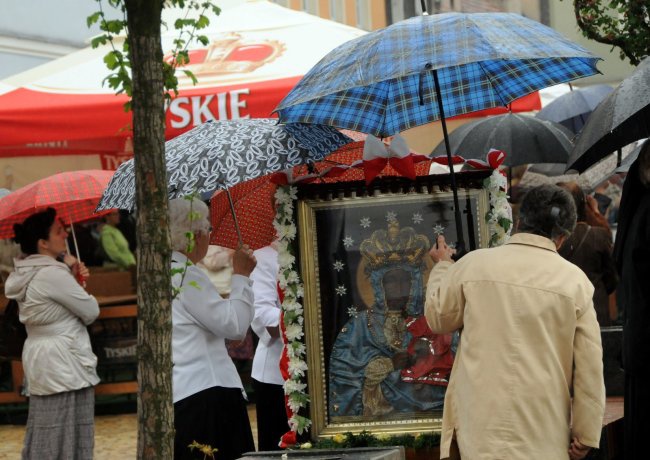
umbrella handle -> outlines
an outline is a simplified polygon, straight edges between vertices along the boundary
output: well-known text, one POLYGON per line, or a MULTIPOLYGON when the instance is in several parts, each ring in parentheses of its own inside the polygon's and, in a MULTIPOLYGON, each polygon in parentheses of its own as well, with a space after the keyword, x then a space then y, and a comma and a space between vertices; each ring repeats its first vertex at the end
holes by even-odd
POLYGON ((226 186, 225 191, 227 195, 234 224, 236 232, 237 232, 239 247, 243 247, 243 241, 239 224, 237 219, 233 201, 229 190, 226 186))
MULTIPOLYGON (((77 260, 80 264, 82 262, 81 259, 76 238, 74 227, 71 218, 70 221, 70 226, 77 260)), ((85 288, 86 286, 86 282, 84 278, 81 273, 77 273, 76 278, 79 283, 85 288)), ((69 255, 70 253, 70 249, 67 238, 66 240, 66 248, 69 255)))
MULTIPOLYGON (((81 262, 80 254, 79 252, 78 245, 74 228, 72 221, 71 219, 70 221, 70 227, 74 245, 76 256, 78 261, 81 262)), ((68 247, 68 253, 70 252, 68 247)))
MULTIPOLYGON (((450 179, 453 197, 455 222, 456 226, 457 240, 457 247, 456 258, 462 257, 465 253, 465 246, 458 194, 454 168, 446 123, 437 69, 433 69, 433 75, 437 102, 440 115, 440 119, 443 131, 445 146, 450 172, 450 179)), ((430 64, 426 65, 430 68, 430 64)))

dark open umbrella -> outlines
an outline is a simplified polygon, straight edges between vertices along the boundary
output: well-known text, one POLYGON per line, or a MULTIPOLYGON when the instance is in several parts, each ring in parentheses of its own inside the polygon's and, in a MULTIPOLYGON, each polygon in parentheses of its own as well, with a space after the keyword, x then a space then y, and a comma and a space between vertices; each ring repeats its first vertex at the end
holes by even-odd
POLYGON ((612 174, 617 173, 627 173, 632 165, 637 159, 639 154, 646 144, 650 141, 646 139, 646 141, 636 146, 632 152, 630 152, 626 158, 622 160, 621 164, 614 170, 612 174))
MULTIPOLYGON (((512 166, 535 163, 560 163, 565 164, 572 146, 571 139, 572 133, 562 125, 528 116, 510 113, 483 119, 462 125, 453 131, 449 136, 450 147, 454 153, 468 159, 482 159, 491 148, 501 150, 507 154, 503 165, 512 166)), ((444 140, 433 150, 432 155, 437 156, 446 154, 444 140)))
MULTIPOLYGON (((519 15, 506 13, 447 13, 414 17, 347 42, 330 52, 306 74, 276 109, 283 123, 318 123, 367 133, 383 137, 436 120, 441 120, 444 134, 447 139, 445 117, 506 105, 520 97, 542 88, 594 74, 597 58, 548 27, 519 15)), ((453 169, 450 175, 454 198, 459 245, 463 244, 462 227, 453 169)), ((448 162, 452 164, 451 151, 447 149, 448 162)))
POLYGON ((582 172, 601 159, 620 148, 640 139, 650 137, 650 58, 646 58, 639 65, 633 73, 622 81, 620 85, 608 96, 604 99, 592 113, 584 127, 576 139, 574 148, 571 153, 566 168, 582 172))
POLYGON ((613 91, 613 87, 602 84, 573 90, 557 98, 550 103, 537 113, 536 118, 559 123, 567 128, 573 133, 578 133, 584 125, 592 112, 603 99, 613 91))

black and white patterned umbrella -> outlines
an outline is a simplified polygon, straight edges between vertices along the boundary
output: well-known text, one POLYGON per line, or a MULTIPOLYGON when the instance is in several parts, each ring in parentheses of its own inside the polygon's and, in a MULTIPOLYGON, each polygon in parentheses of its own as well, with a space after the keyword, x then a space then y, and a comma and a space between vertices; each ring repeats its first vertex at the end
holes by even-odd
MULTIPOLYGON (((169 195, 170 199, 197 193, 201 195, 267 174, 312 161, 317 161, 353 140, 333 128, 320 125, 292 124, 282 125, 274 119, 241 119, 235 120, 214 121, 203 124, 167 142, 165 148, 169 195)), ((132 159, 121 165, 115 173, 98 206, 98 210, 116 208, 131 210, 135 207, 135 175, 134 163, 132 159)))

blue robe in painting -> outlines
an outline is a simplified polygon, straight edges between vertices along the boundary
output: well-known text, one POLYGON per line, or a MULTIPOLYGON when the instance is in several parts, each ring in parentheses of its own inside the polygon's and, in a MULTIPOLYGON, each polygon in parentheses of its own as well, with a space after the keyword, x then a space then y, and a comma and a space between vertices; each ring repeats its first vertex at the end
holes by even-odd
MULTIPOLYGON (((384 334, 384 322, 387 318, 386 308, 381 281, 384 273, 395 267, 387 267, 382 270, 376 270, 369 274, 376 301, 372 309, 359 312, 356 317, 352 317, 339 332, 330 355, 328 408, 330 417, 349 416, 364 416, 363 396, 366 371, 369 363, 378 358, 391 359, 398 350, 390 345, 384 334)), ((418 412, 441 408, 443 404, 446 387, 442 386, 404 382, 401 377, 399 369, 392 369, 380 383, 381 392, 385 401, 392 406, 391 411, 382 413, 394 415, 403 412, 418 412)), ((421 267, 403 266, 399 269, 410 271, 412 280, 410 300, 404 311, 408 316, 417 317, 423 315, 423 300, 424 296, 423 279, 421 267)), ((413 336, 407 331, 404 332, 399 349, 404 352, 413 336)))

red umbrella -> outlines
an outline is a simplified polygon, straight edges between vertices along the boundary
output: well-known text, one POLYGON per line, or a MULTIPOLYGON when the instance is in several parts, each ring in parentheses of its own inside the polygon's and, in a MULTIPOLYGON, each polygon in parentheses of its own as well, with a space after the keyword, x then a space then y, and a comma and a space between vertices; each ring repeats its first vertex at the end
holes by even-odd
POLYGON ((63 219, 65 223, 73 223, 104 215, 107 211, 95 213, 95 209, 114 172, 103 170, 85 170, 59 173, 34 182, 0 198, 0 239, 14 237, 13 224, 22 223, 27 217, 48 207, 56 208, 58 218, 63 219))
MULTIPOLYGON (((294 167, 290 172, 290 178, 283 172, 267 175, 235 185, 229 189, 233 207, 237 217, 234 221, 227 193, 223 191, 216 191, 211 200, 211 217, 213 230, 210 243, 229 248, 237 248, 239 244, 239 234, 244 243, 255 249, 269 245, 277 237, 273 224, 275 210, 273 206, 273 198, 277 184, 320 182, 324 183, 357 181, 366 179, 363 163, 364 142, 355 142, 346 145, 326 157, 326 159, 308 166, 304 165, 294 167)), ((432 160, 427 159, 414 164, 416 176, 428 175, 432 160)), ((381 176, 397 176, 401 175, 388 161, 381 172, 381 176)))

